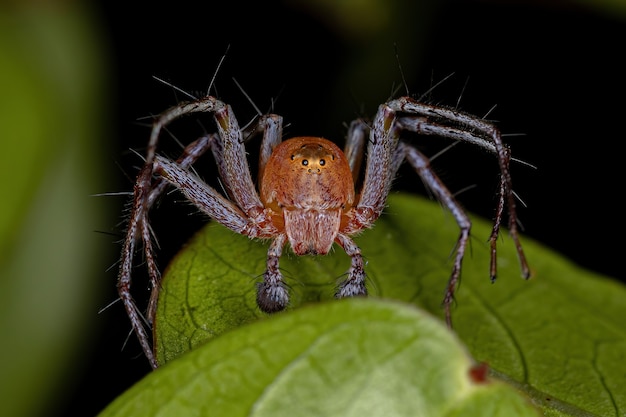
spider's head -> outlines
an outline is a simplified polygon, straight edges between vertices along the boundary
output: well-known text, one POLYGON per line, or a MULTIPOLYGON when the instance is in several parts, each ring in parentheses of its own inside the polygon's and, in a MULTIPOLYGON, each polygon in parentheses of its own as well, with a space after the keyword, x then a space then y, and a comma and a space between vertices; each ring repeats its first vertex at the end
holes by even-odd
POLYGON ((322 174, 322 171, 327 169, 335 160, 335 156, 329 148, 317 143, 305 143, 290 156, 293 167, 301 169, 303 174, 322 174))
POLYGON ((297 209, 314 210, 320 211, 338 209, 345 210, 354 203, 355 194, 351 171, 346 158, 340 148, 326 139, 314 137, 298 137, 284 141, 275 148, 265 167, 260 189, 262 202, 268 207, 276 211, 297 209))

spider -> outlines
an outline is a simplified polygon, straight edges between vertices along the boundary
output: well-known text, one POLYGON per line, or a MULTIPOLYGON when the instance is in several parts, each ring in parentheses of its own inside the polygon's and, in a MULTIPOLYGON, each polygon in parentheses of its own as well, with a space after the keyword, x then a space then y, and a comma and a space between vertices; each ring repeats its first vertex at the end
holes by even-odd
POLYGON ((403 138, 404 132, 435 136, 473 144, 496 155, 500 171, 499 194, 490 242, 490 278, 496 280, 496 242, 506 206, 508 210, 508 228, 514 242, 524 278, 528 278, 530 273, 518 234, 516 208, 509 167, 511 158, 509 148, 503 144, 499 130, 484 119, 441 106, 422 103, 408 96, 399 97, 380 105, 371 123, 358 119, 349 125, 344 151, 331 141, 318 137, 298 137, 282 140, 282 117, 275 114, 261 116, 251 128, 241 129, 231 107, 213 96, 180 103, 157 116, 154 120, 143 166, 135 182, 132 209, 122 250, 117 286, 120 297, 144 352, 153 368, 158 367, 142 317, 131 295, 131 278, 137 244, 142 242, 152 289, 146 316, 148 324, 153 323, 160 286, 160 273, 155 263, 148 214, 157 197, 169 186, 173 186, 201 211, 230 229, 251 238, 270 240, 265 271, 257 289, 257 305, 265 313, 281 312, 289 303, 289 294, 278 264, 287 243, 296 255, 326 255, 334 244, 340 245, 352 261, 345 278, 336 289, 336 298, 365 296, 367 292, 363 255, 351 237, 372 226, 384 209, 394 176, 403 162, 409 163, 433 194, 452 214, 461 230, 452 257, 452 269, 442 302, 448 327, 452 326, 450 309, 470 235, 471 221, 452 194, 432 170, 427 157, 403 138), (212 113, 218 132, 204 135, 186 147, 178 160, 172 161, 156 154, 160 132, 171 122, 179 117, 201 112, 212 113), (225 193, 221 193, 198 178, 190 169, 195 161, 208 150, 212 152, 225 193), (244 140, 255 134, 262 134, 257 190, 248 165, 244 140), (365 165, 358 191, 360 167, 367 146, 365 165))

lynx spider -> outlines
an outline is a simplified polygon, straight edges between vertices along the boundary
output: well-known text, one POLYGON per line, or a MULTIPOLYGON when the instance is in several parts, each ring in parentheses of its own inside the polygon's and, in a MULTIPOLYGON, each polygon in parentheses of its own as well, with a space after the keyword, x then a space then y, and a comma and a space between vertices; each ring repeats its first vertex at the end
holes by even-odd
POLYGON ((336 289, 336 298, 366 295, 364 264, 360 249, 350 237, 372 226, 383 210, 394 177, 404 160, 411 165, 436 198, 450 211, 461 229, 453 256, 453 264, 443 300, 447 324, 451 327, 451 304, 460 275, 462 261, 470 235, 470 219, 451 193, 430 167, 429 159, 400 136, 404 131, 470 143, 496 155, 500 171, 499 196, 491 234, 489 238, 491 255, 490 274, 492 281, 496 276, 496 244, 505 206, 508 210, 508 228, 515 245, 524 278, 531 274, 518 236, 516 208, 509 167, 511 158, 509 148, 503 144, 499 130, 489 121, 448 108, 420 102, 407 96, 397 98, 380 105, 371 125, 360 119, 350 123, 344 152, 328 140, 316 137, 298 137, 282 141, 282 117, 275 114, 264 115, 249 129, 241 129, 230 106, 211 95, 181 103, 156 116, 154 120, 143 166, 136 179, 132 209, 122 250, 117 285, 119 295, 144 352, 153 368, 158 366, 141 314, 131 295, 131 279, 137 243, 142 242, 152 289, 146 320, 152 324, 160 287, 160 273, 155 263, 148 213, 157 198, 169 186, 175 187, 202 212, 235 232, 254 238, 270 239, 266 270, 257 288, 257 305, 266 313, 283 310, 290 301, 278 264, 284 247, 288 242, 295 254, 326 254, 335 242, 352 258, 345 280, 336 289), (160 132, 176 118, 200 112, 212 113, 218 132, 203 136, 187 146, 178 160, 172 161, 156 154, 160 132), (192 164, 209 149, 213 153, 226 196, 206 184, 190 171, 192 164), (259 191, 255 187, 247 161, 244 139, 253 134, 262 134, 259 162, 259 191), (357 194, 355 186, 367 143, 367 156, 361 187, 357 194))

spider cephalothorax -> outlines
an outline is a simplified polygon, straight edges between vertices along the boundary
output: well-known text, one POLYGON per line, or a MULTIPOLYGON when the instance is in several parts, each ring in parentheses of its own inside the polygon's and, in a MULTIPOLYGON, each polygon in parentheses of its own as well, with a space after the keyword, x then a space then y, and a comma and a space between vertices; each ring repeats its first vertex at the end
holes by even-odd
POLYGON ((350 166, 343 153, 335 144, 325 139, 313 137, 297 137, 283 142, 275 148, 262 173, 260 185, 260 195, 262 204, 272 212, 272 219, 278 230, 283 230, 295 254, 299 255, 312 254, 327 255, 337 235, 346 225, 354 203, 355 193, 350 166))
POLYGON ((282 118, 277 115, 263 115, 251 131, 242 132, 230 106, 211 96, 183 103, 164 112, 155 119, 144 165, 135 183, 133 205, 123 249, 118 279, 118 291, 145 353, 153 368, 157 366, 142 319, 130 294, 131 274, 136 243, 142 240, 152 288, 147 317, 150 324, 154 317, 159 290, 160 274, 154 262, 148 213, 155 200, 169 184, 179 190, 200 210, 216 221, 236 232, 254 238, 271 239, 265 272, 257 290, 257 304, 261 310, 270 313, 285 309, 290 299, 279 266, 279 259, 287 243, 297 255, 326 254, 336 242, 352 259, 345 279, 335 291, 338 298, 366 295, 364 264, 360 249, 350 237, 372 226, 383 210, 395 174, 404 160, 411 165, 436 198, 451 211, 460 228, 460 234, 455 250, 452 269, 443 302, 447 323, 451 326, 450 310, 470 232, 471 221, 451 193, 431 169, 428 158, 402 138, 403 131, 473 143, 497 156, 500 170, 499 198, 491 237, 491 279, 496 276, 496 244, 505 206, 508 210, 509 231, 515 243, 524 278, 530 274, 518 236, 515 202, 509 169, 510 151, 502 142, 498 128, 485 120, 443 107, 422 103, 409 97, 401 97, 381 105, 371 124, 359 119, 351 122, 344 151, 330 141, 317 137, 298 137, 282 141, 282 118), (155 154, 161 129, 179 116, 197 112, 212 112, 218 132, 204 136, 187 146, 178 161, 172 161, 155 154), (206 184, 188 169, 208 149, 213 153, 226 196, 206 184), (259 160, 259 190, 255 186, 246 157, 243 137, 259 131, 263 134, 259 160), (365 151, 367 156, 359 190, 354 190, 365 151))

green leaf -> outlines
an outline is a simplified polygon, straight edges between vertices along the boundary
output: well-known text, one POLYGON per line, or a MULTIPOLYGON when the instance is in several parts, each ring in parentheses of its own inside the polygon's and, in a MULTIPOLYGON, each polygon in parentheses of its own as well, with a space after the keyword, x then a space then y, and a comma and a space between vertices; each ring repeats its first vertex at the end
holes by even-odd
POLYGON ((0 7, 0 157, 3 201, 0 205, 0 346, 0 416, 30 416, 51 415, 53 407, 59 407, 78 375, 84 372, 84 351, 93 341, 96 307, 106 303, 101 298, 105 284, 103 266, 110 262, 111 245, 93 231, 114 222, 110 202, 94 198, 92 194, 106 190, 109 176, 103 168, 106 161, 102 147, 108 121, 104 111, 107 99, 105 75, 109 70, 103 57, 104 43, 93 15, 79 2, 51 2, 44 7, 34 7, 33 2, 12 2, 10 7, 0 7))
POLYGON ((333 416, 462 416, 478 410, 486 411, 488 415, 515 416, 538 416, 536 410, 512 388, 497 381, 475 381, 470 376, 472 361, 452 333, 430 315, 405 304, 379 300, 351 299, 308 306, 236 329, 163 366, 128 391, 108 408, 101 416, 141 416, 145 415, 176 416, 333 416))
MULTIPOLYGON (((533 277, 527 281, 521 278, 512 240, 504 236, 499 243, 499 280, 493 285, 489 279, 489 249, 486 240, 492 226, 486 221, 474 219, 472 246, 465 258, 461 286, 457 292, 453 316, 455 331, 477 361, 487 363, 494 374, 524 393, 548 415, 621 415, 626 408, 626 394, 623 389, 626 372, 625 288, 616 282, 581 269, 572 263, 529 239, 524 239, 525 250, 534 272, 533 277)), ((292 310, 268 319, 255 306, 255 283, 264 271, 267 244, 252 241, 215 224, 208 224, 188 245, 169 266, 164 278, 155 327, 157 358, 173 375, 159 377, 161 370, 146 378, 114 407, 134 401, 155 384, 173 400, 168 406, 191 400, 178 392, 183 386, 188 393, 194 390, 186 385, 191 359, 203 354, 224 358, 231 356, 214 345, 238 339, 250 346, 259 346, 266 334, 289 334, 293 339, 282 339, 273 346, 284 355, 297 357, 303 348, 296 348, 298 339, 316 341, 334 323, 353 320, 348 315, 333 309, 308 316, 319 335, 309 339, 310 327, 296 324, 301 310, 318 311, 300 306, 332 299, 336 283, 349 266, 350 259, 341 251, 322 257, 297 257, 287 252, 280 261, 292 293, 292 310), (279 327, 283 330, 252 330, 279 327), (188 351, 205 353, 181 354, 188 351)), ((373 311, 361 314, 374 327, 381 319, 375 298, 399 300, 416 305, 442 318, 441 301, 451 269, 449 256, 458 236, 458 228, 451 216, 436 203, 402 194, 389 196, 389 208, 372 229, 364 232, 357 240, 367 261, 370 296, 359 308, 373 311)), ((356 336, 334 341, 337 349, 328 351, 320 363, 299 362, 299 367, 305 367, 297 382, 281 392, 283 397, 292 397, 302 387, 321 401, 330 395, 316 390, 313 385, 320 367, 340 352, 360 355, 364 345, 371 346, 370 355, 382 361, 387 355, 385 348, 394 347, 393 331, 385 335, 373 333, 366 343, 356 336)), ((409 372, 391 372, 384 377, 388 386, 403 385, 415 373, 428 375, 428 384, 440 384, 443 391, 457 391, 450 379, 439 380, 419 362, 405 361, 404 365, 409 372)), ((220 379, 249 383, 259 378, 251 360, 239 357, 240 365, 230 367, 220 379), (242 375, 242 368, 251 370, 242 375)), ((213 405, 236 402, 227 389, 220 393, 207 391, 200 394, 213 405)), ((412 347, 431 343, 438 333, 420 330, 420 341, 412 347)), ((488 401, 470 401, 471 406, 482 408, 499 396, 487 392, 488 401)), ((456 371, 465 374, 468 368, 451 357, 446 360, 456 364, 456 371)), ((262 389, 274 389, 275 377, 269 376, 262 389)), ((352 369, 356 383, 369 374, 352 369)), ((385 401, 389 393, 382 390, 377 401, 385 401)), ((250 394, 251 404, 266 399, 250 394)), ((296 366, 287 360, 281 373, 296 366)), ((426 396, 428 401, 440 402, 438 395, 426 396)), ((395 328, 394 318, 381 327, 395 328)), ((266 368, 270 355, 258 361, 266 368)), ((343 372, 343 364, 338 364, 333 372, 343 372)), ((338 415, 344 415, 345 409, 335 409, 338 415)), ((145 409, 154 413, 156 406, 145 409)), ((509 409, 502 415, 512 415, 509 409)))

